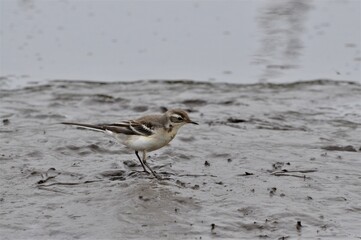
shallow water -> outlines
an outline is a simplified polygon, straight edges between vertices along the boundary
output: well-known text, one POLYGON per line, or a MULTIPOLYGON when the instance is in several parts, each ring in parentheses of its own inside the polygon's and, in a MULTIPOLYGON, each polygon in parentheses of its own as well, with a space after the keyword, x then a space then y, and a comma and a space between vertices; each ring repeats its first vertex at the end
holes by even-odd
POLYGON ((359 222, 361 214, 361 164, 360 159, 361 87, 358 83, 316 80, 286 84, 256 84, 252 85, 216 84, 182 81, 144 81, 128 83, 117 83, 53 81, 46 85, 40 85, 12 90, 0 90, 0 183, 0 234, 2 239, 120 239, 158 238, 163 239, 188 239, 231 238, 236 239, 277 238, 347 239, 361 237, 359 222), (150 166, 168 180, 160 181, 139 172, 141 168, 132 151, 120 146, 111 138, 100 133, 82 130, 57 124, 62 121, 74 121, 94 123, 124 120, 148 113, 161 112, 160 107, 189 109, 191 118, 200 123, 199 126, 184 126, 171 145, 150 154, 150 166))
POLYGON ((361 2, 356 0, 298 0, 184 1, 64 1, 14 0, 12 1, 0 1, 1 14, 0 19, 0 76, 6 76, 8 80, 3 83, 0 77, 0 84, 10 88, 21 86, 32 81, 39 81, 43 83, 48 79, 73 79, 101 81, 129 81, 141 79, 189 79, 203 81, 241 83, 276 82, 290 82, 311 79, 327 78, 328 79, 361 81, 361 2))

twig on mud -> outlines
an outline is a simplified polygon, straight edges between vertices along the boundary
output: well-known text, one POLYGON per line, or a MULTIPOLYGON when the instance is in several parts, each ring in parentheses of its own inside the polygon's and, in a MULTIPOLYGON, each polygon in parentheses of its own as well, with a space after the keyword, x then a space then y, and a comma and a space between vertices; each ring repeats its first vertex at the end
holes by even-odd
POLYGON ((271 175, 278 176, 289 176, 301 178, 306 179, 311 179, 310 177, 306 177, 306 175, 289 174, 292 173, 306 173, 317 172, 317 169, 303 170, 288 170, 284 169, 280 171, 275 171, 271 173, 271 175))
POLYGON ((70 193, 63 191, 52 188, 47 188, 46 186, 42 186, 40 185, 39 184, 38 189, 49 191, 50 191, 58 193, 69 194, 73 194, 71 193, 70 193))
POLYGON ((278 172, 280 173, 275 173, 271 175, 278 176, 289 176, 301 178, 306 179, 311 179, 310 177, 306 177, 306 175, 300 175, 292 174, 284 173, 278 172))
POLYGON ((45 179, 40 180, 36 183, 39 184, 43 184, 49 180, 54 178, 57 176, 50 176, 45 179))
POLYGON ((204 177, 208 176, 213 177, 218 177, 214 175, 209 174, 211 175, 207 174, 198 174, 200 175, 196 174, 182 174, 177 176, 184 177, 182 176, 195 177, 204 177))
POLYGON ((271 175, 277 175, 289 173, 306 173, 317 172, 317 169, 303 170, 289 170, 283 169, 285 170, 278 171, 278 170, 271 173, 271 175))
POLYGON ((103 181, 101 180, 87 180, 89 181, 79 182, 57 182, 45 185, 38 185, 42 187, 47 187, 55 185, 77 185, 90 183, 103 181))

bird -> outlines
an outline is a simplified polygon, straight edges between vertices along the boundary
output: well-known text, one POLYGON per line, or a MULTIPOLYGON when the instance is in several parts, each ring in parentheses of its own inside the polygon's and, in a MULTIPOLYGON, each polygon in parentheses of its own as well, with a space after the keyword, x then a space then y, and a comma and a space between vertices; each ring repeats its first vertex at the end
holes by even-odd
POLYGON ((104 124, 87 124, 72 122, 62 122, 62 124, 76 126, 82 128, 98 131, 111 135, 119 142, 134 151, 145 173, 151 174, 147 171, 147 167, 156 179, 161 179, 149 165, 147 161, 147 153, 157 150, 167 145, 171 141, 172 141, 181 127, 187 124, 191 124, 200 125, 196 122, 192 121, 185 110, 181 109, 170 109, 162 114, 146 115, 136 119, 117 122, 118 123, 104 124), (142 157, 141 159, 138 152, 142 152, 142 157))

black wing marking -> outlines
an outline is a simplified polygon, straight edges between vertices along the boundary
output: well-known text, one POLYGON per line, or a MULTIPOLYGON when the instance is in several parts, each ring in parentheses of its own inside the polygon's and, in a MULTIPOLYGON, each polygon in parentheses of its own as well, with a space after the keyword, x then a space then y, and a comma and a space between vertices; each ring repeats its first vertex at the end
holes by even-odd
POLYGON ((108 125, 109 126, 119 128, 123 128, 127 130, 128 133, 125 134, 132 135, 136 135, 149 136, 153 134, 154 133, 153 128, 153 126, 149 123, 144 123, 133 121, 127 121, 119 123, 108 125))
POLYGON ((134 135, 149 136, 153 134, 154 132, 153 130, 154 128, 152 124, 148 122, 149 123, 144 123, 133 121, 125 121, 123 122, 111 124, 101 124, 97 125, 87 124, 78 123, 66 122, 62 122, 62 124, 78 126, 78 127, 99 131, 106 132, 108 131, 112 133, 117 133, 129 135, 134 135))

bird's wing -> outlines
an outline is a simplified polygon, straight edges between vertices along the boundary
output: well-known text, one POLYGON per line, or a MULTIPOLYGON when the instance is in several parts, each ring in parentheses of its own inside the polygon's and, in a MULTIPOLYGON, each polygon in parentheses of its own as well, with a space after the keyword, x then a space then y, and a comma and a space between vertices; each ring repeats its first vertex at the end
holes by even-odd
POLYGON ((129 121, 123 121, 119 123, 107 124, 99 124, 97 125, 87 124, 68 122, 62 122, 62 124, 78 126, 79 127, 87 129, 115 134, 136 135, 145 136, 149 136, 153 134, 154 132, 154 127, 150 122, 138 121, 131 120, 129 121))
POLYGON ((115 127, 116 129, 120 128, 123 129, 124 132, 122 133, 129 135, 136 135, 149 136, 153 134, 154 134, 154 124, 150 123, 152 122, 143 121, 131 120, 129 121, 125 121, 118 123, 106 125, 107 126, 111 127, 115 127))

